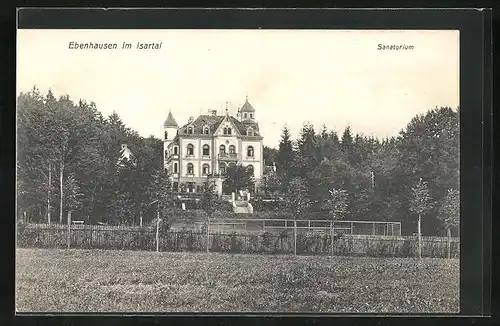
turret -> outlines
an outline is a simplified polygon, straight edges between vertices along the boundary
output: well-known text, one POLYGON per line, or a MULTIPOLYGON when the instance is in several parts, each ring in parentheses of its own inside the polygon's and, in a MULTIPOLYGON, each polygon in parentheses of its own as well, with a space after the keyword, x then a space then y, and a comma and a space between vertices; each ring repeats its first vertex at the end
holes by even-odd
POLYGON ((246 122, 251 123, 255 122, 255 110, 252 105, 248 102, 248 95, 245 102, 239 111, 241 118, 241 120, 244 124, 246 122))
POLYGON ((176 136, 179 127, 170 110, 169 113, 163 125, 164 133, 164 156, 165 168, 166 166, 166 161, 170 153, 168 152, 168 148, 170 144, 176 136))

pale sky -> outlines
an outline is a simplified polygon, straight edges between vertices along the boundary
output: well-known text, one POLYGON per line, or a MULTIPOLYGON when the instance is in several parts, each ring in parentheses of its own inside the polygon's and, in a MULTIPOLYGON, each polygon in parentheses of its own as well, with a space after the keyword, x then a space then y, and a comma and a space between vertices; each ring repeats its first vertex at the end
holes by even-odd
POLYGON ((67 94, 76 102, 81 98, 96 103, 98 109, 106 116, 116 110, 126 125, 146 137, 152 134, 160 138, 164 135, 162 125, 170 109, 179 125, 186 124, 189 117, 207 113, 209 109, 224 110, 228 100, 230 113, 236 115, 237 107, 243 105, 246 95, 256 110, 256 115, 265 144, 277 148, 283 126, 287 124, 296 139, 303 122, 311 122, 319 130, 323 123, 340 134, 348 124, 355 133, 383 137, 395 135, 417 114, 438 106, 449 106, 456 108, 459 104, 459 31, 422 31, 286 30, 18 30, 17 61, 17 92, 28 91, 35 85, 45 94, 50 87, 56 96, 67 94), (70 50, 69 41, 82 42, 109 42, 118 44, 118 50, 70 50), (134 50, 136 42, 163 42, 161 50, 134 50), (378 44, 413 45, 413 50, 378 50, 378 44), (122 42, 132 43, 133 49, 120 50, 122 42))

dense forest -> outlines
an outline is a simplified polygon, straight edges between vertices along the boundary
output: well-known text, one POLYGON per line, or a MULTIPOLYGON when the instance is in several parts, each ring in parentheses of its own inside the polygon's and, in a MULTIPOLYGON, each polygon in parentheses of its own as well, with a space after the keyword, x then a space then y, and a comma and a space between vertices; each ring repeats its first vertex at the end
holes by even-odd
MULTIPOLYGON (((264 147, 266 165, 276 164, 276 173, 267 177, 263 187, 264 192, 297 195, 320 207, 332 206, 340 219, 356 220, 403 221, 403 228, 414 229, 416 213, 421 214, 414 206, 416 190, 426 193, 426 202, 420 202, 423 233, 438 234, 457 222, 450 221, 450 214, 458 215, 459 165, 459 109, 436 108, 413 118, 397 137, 382 139, 355 134, 348 125, 340 136, 324 127, 317 132, 311 124, 305 123, 297 140, 291 139, 290 131, 285 126, 278 148, 264 147)), ((116 112, 104 118, 94 103, 81 100, 76 104, 66 95, 56 99, 51 91, 42 96, 35 86, 30 92, 19 94, 17 102, 17 206, 19 215, 26 214, 29 221, 62 222, 68 210, 72 210, 77 218, 92 223, 99 221, 127 224, 137 223, 139 212, 152 217, 155 209, 151 205, 165 189, 166 176, 163 170, 163 142, 152 136, 145 138, 125 126, 116 112), (122 144, 127 144, 135 158, 134 162, 127 162, 123 165, 117 164, 122 144)))

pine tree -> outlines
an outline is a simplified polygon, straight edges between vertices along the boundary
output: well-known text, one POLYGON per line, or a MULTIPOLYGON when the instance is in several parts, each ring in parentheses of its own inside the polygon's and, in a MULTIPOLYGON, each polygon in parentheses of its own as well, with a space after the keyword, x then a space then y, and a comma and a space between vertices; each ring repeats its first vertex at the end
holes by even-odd
POLYGON ((293 166, 294 156, 293 146, 289 129, 286 125, 283 129, 279 146, 276 165, 277 165, 277 172, 280 179, 283 187, 283 191, 286 191, 289 183, 295 174, 292 167, 293 166))

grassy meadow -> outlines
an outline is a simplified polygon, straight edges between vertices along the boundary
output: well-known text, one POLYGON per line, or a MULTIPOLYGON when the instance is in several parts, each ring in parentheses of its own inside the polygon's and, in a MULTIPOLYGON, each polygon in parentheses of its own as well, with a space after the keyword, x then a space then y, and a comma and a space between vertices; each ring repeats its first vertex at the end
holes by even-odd
POLYGON ((180 253, 132 251, 33 249, 16 249, 16 312, 23 312, 291 312, 404 313, 458 313, 459 301, 459 259, 440 259, 380 258, 256 255, 238 255, 210 253, 180 253))

